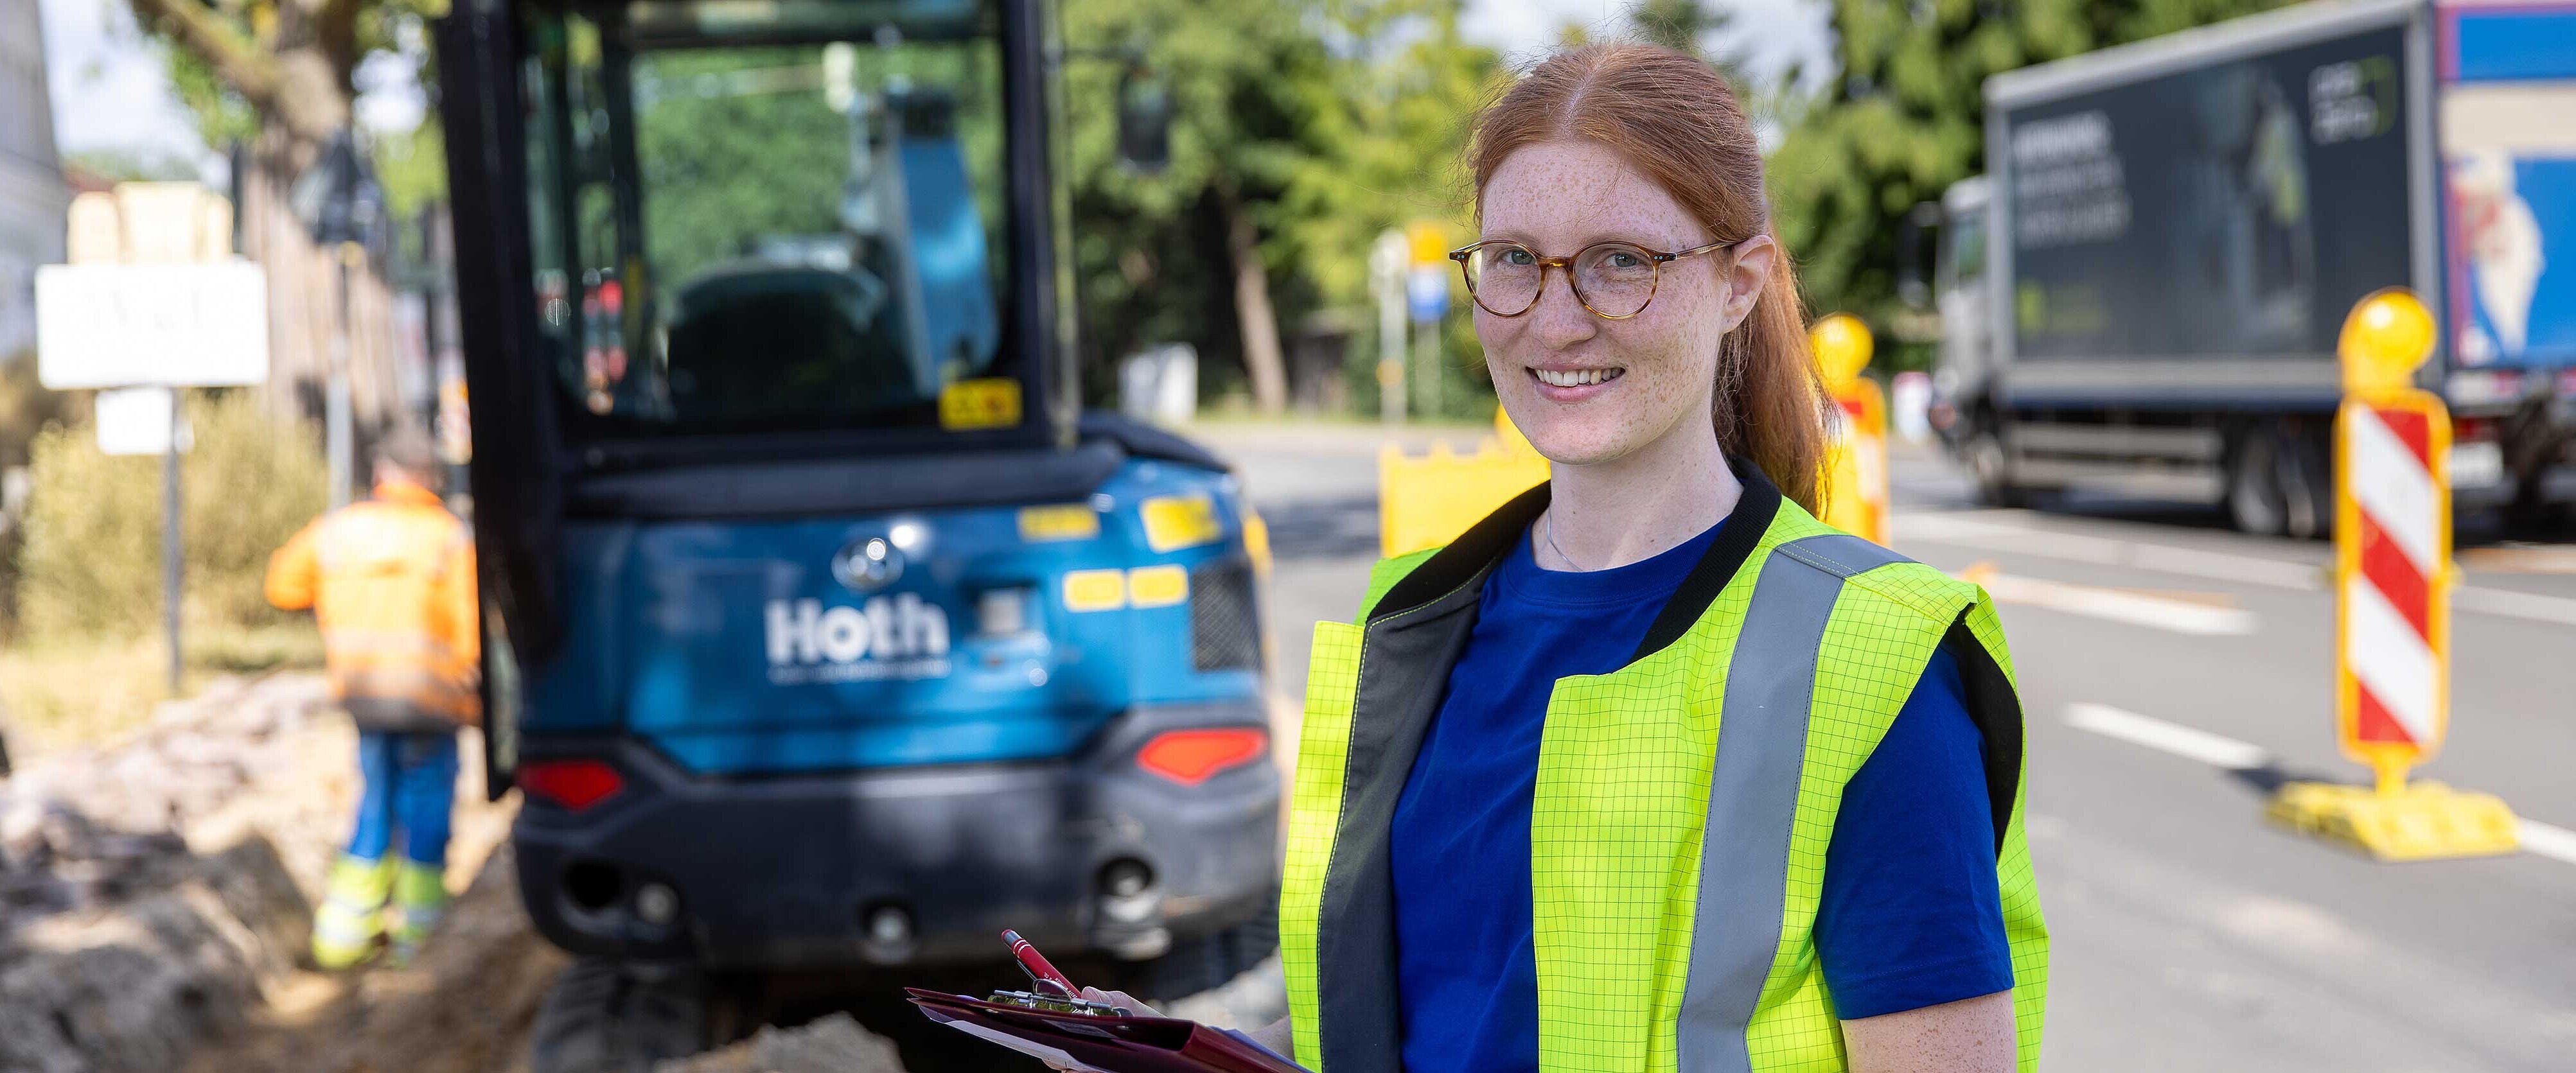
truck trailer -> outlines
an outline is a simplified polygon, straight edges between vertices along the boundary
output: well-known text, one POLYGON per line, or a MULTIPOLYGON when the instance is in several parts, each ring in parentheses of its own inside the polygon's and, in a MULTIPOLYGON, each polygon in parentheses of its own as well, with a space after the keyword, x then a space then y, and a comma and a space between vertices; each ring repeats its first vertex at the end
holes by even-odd
POLYGON ((2332 521, 2331 425, 2341 386, 2335 346, 2344 318, 2361 298, 2387 287, 2411 288, 2441 321, 2440 342, 2419 377, 2454 413, 2453 478, 2461 506, 2544 510, 2564 499, 2576 419, 2576 4, 2522 0, 2323 0, 1997 75, 1986 83, 1986 174, 1961 181, 1916 216, 1940 221, 1932 288, 1943 328, 1931 419, 1987 504, 2018 505, 2043 492, 2082 487, 2216 503, 2245 532, 2322 537, 2332 521))

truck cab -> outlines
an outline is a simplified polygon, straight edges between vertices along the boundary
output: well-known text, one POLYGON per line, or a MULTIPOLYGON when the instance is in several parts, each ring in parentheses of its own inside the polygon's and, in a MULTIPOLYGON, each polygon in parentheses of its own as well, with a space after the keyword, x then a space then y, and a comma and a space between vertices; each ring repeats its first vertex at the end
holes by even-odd
POLYGON ((618 1039, 540 1025, 538 1070, 642 1068, 600 1056, 657 1037, 666 1053, 716 1041, 705 1024, 632 999, 643 983, 693 974, 829 970, 884 984, 944 963, 1001 963, 1005 927, 1055 954, 1133 965, 1167 997, 1217 983, 1267 952, 1275 910, 1279 814, 1255 584, 1264 539, 1227 466, 1181 437, 1080 409, 1074 391, 1067 222, 1055 158, 1055 42, 1035 0, 461 0, 439 29, 467 379, 474 402, 472 476, 489 639, 485 678, 493 785, 524 792, 511 837, 525 909, 545 939, 583 958, 548 1007, 627 1003, 563 1016, 624 1022, 618 1039))
POLYGON ((1981 175, 1952 184, 1938 203, 1922 207, 1909 221, 1909 226, 1934 225, 1930 302, 1939 319, 1941 334, 1932 377, 1931 425, 1977 480, 1982 496, 1997 502, 2007 497, 2002 476, 2005 464, 1998 439, 1989 435, 1983 443, 1973 443, 1979 423, 1991 425, 1996 418, 1984 403, 1997 370, 1987 300, 1985 258, 1988 239, 1988 184, 1981 175))

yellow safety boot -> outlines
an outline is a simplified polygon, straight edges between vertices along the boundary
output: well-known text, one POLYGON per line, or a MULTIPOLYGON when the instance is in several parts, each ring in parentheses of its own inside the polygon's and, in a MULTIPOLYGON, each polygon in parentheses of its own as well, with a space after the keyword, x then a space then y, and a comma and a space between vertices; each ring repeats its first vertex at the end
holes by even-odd
POLYGON ((372 956, 382 935, 380 916, 394 881, 394 863, 391 859, 375 861, 345 856, 331 869, 326 897, 316 913, 312 934, 313 954, 316 964, 327 971, 354 967, 372 956))
POLYGON ((444 913, 448 899, 442 867, 404 860, 394 873, 391 943, 391 961, 397 965, 407 965, 412 961, 444 913))

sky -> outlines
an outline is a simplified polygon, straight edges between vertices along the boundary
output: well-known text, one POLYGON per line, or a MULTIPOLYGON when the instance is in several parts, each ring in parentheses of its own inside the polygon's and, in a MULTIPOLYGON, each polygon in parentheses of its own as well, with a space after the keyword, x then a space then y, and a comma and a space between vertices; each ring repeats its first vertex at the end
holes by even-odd
MULTIPOLYGON (((1827 0, 1702 0, 1731 14, 1731 24, 1716 43, 1725 51, 1743 55, 1751 78, 1768 81, 1802 60, 1813 71, 1822 71, 1831 55, 1827 0)), ((1569 23, 1581 25, 1598 36, 1612 36, 1624 31, 1628 0, 1467 0, 1467 14, 1461 24, 1465 37, 1497 48, 1508 57, 1525 58, 1554 44, 1559 28, 1569 23)))
MULTIPOLYGON (((125 0, 39 0, 46 44, 50 94, 60 150, 118 150, 196 159, 213 168, 213 155, 200 142, 188 112, 172 93, 155 47, 140 34, 125 0)), ((1749 76, 1765 81, 1804 59, 1812 72, 1822 70, 1831 48, 1823 0, 1712 0, 1734 12, 1733 24, 1718 44, 1745 57, 1749 76)), ((1553 43, 1561 26, 1574 22, 1603 35, 1621 30, 1626 0, 1468 0, 1463 33, 1510 56, 1532 55, 1553 43)), ((361 70, 360 122, 381 129, 404 128, 417 121, 422 104, 407 72, 397 63, 378 63, 361 70)))

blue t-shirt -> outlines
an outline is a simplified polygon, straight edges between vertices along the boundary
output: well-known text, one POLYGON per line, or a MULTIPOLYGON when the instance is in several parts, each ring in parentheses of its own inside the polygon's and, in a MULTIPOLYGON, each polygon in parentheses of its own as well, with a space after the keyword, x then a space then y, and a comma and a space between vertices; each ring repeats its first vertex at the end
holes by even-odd
MULTIPOLYGON (((1471 638, 1449 677, 1448 691, 1400 796, 1390 829, 1403 1064, 1406 1073, 1511 1073, 1537 1070, 1537 992, 1532 930, 1530 818, 1547 699, 1556 678, 1611 672, 1627 664, 1659 611, 1712 544, 1721 525, 1639 564, 1586 573, 1542 570, 1525 538, 1487 581, 1471 638)), ((1901 1011, 2008 990, 2013 976, 2001 917, 1981 735, 1968 714, 1958 666, 1946 652, 1936 655, 1880 746, 1849 782, 1828 851, 1815 937, 1838 1017, 1849 1019, 1901 1011)))

